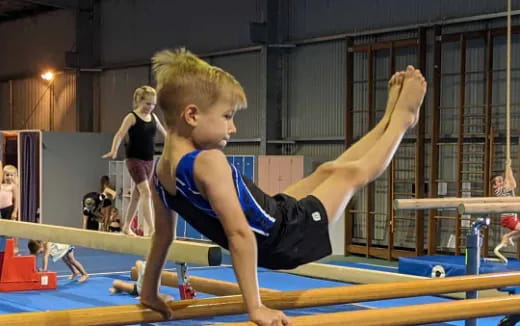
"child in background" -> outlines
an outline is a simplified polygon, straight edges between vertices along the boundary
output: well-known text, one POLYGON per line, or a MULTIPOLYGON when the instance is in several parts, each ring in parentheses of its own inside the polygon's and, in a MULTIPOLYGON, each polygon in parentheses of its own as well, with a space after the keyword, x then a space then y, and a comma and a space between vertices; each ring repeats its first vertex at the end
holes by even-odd
POLYGON ((43 265, 41 271, 47 271, 48 265, 48 259, 51 255, 53 262, 56 262, 62 258, 67 267, 73 272, 69 277, 70 280, 81 274, 81 278, 77 281, 81 283, 87 280, 89 276, 82 265, 74 256, 74 247, 69 245, 42 241, 38 240, 29 240, 28 244, 28 248, 31 254, 37 256, 43 253, 43 265))

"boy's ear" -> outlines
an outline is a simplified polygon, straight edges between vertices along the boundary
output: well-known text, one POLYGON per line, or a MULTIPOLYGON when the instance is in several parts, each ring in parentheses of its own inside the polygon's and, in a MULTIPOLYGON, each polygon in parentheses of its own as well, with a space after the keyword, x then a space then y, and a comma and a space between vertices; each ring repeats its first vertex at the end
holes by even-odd
POLYGON ((196 126, 199 120, 200 109, 196 105, 192 104, 188 104, 184 109, 181 114, 181 118, 188 124, 191 126, 196 126))

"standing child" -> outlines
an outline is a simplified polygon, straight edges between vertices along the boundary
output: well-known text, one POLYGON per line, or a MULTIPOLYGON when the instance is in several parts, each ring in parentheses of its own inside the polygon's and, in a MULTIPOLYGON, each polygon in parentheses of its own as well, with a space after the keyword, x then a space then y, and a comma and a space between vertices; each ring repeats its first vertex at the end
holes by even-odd
POLYGON ((140 298, 143 304, 161 312, 168 318, 174 314, 158 294, 158 280, 174 235, 177 213, 182 215, 193 227, 213 241, 230 250, 235 273, 242 292, 249 319, 260 325, 291 325, 284 313, 265 307, 260 298, 257 275, 257 265, 273 269, 289 269, 327 256, 332 252, 328 227, 342 216, 346 206, 355 192, 382 174, 390 162, 405 133, 416 124, 426 89, 426 83, 420 71, 409 66, 406 72, 396 73, 389 82, 389 98, 385 115, 376 127, 334 161, 323 164, 311 175, 290 186, 283 193, 273 196, 267 195, 250 180, 242 176, 227 160, 222 150, 236 130, 234 115, 238 110, 246 107, 246 96, 239 82, 230 74, 205 62, 186 50, 161 51, 152 58, 155 77, 158 83, 158 102, 164 113, 168 129, 163 152, 154 172, 154 188, 152 194, 155 212, 156 232, 153 236, 140 298))
POLYGON ((43 253, 43 262, 42 271, 47 271, 48 265, 48 260, 49 256, 52 257, 53 262, 57 262, 58 260, 62 259, 72 273, 69 277, 71 280, 81 274, 81 278, 77 281, 81 283, 87 280, 89 276, 82 265, 74 256, 74 247, 64 244, 45 242, 38 240, 29 240, 28 244, 28 248, 31 254, 37 256, 43 253))
POLYGON ((6 165, 3 169, 3 180, 0 186, 0 216, 4 219, 10 219, 17 220, 19 215, 19 206, 17 178, 17 168, 12 165, 6 165))
POLYGON ((153 166, 154 144, 156 131, 158 128, 162 135, 166 137, 166 132, 157 117, 153 112, 156 105, 156 92, 151 86, 143 86, 135 89, 133 100, 133 111, 126 115, 119 129, 115 135, 113 141, 111 151, 104 155, 103 158, 108 158, 115 159, 117 155, 119 147, 123 138, 128 134, 129 138, 126 150, 126 165, 130 175, 135 184, 127 210, 123 220, 123 232, 127 234, 134 235, 130 227, 130 222, 138 210, 143 219, 145 227, 145 236, 150 236, 154 231, 154 227, 152 217, 152 207, 149 180, 153 166))
MULTIPOLYGON (((4 219, 19 220, 19 189, 17 179, 17 168, 12 165, 5 165, 3 168, 3 179, 0 185, 0 217, 4 219)), ((18 239, 16 238, 14 239, 15 245, 14 252, 18 254, 18 239)))

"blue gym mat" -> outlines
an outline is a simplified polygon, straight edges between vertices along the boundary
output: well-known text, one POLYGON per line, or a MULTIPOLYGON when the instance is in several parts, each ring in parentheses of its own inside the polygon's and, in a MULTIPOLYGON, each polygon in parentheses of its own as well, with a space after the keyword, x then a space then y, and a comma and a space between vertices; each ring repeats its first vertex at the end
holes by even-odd
MULTIPOLYGON (((444 271, 446 277, 453 276, 458 276, 465 275, 465 256, 458 256, 438 255, 435 256, 403 257, 399 258, 398 269, 398 273, 428 277, 432 277, 432 271, 435 266, 441 266, 444 271)), ((520 260, 514 259, 509 260, 508 264, 498 262, 494 262, 481 259, 480 272, 481 274, 488 273, 512 271, 516 271, 520 270, 520 260)))

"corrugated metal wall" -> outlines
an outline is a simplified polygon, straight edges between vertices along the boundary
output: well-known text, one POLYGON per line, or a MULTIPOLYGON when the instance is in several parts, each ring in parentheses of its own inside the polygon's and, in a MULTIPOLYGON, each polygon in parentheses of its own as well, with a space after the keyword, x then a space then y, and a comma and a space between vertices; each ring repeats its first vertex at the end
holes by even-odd
MULTIPOLYGON (((229 72, 240 82, 246 93, 248 104, 248 108, 237 113, 235 117, 235 121, 237 128, 237 134, 232 138, 258 138, 261 132, 262 126, 262 111, 265 110, 265 84, 262 83, 261 78, 263 66, 262 57, 259 51, 248 53, 224 56, 211 58, 211 64, 219 67, 229 72)), ((244 154, 253 154, 251 153, 241 153, 244 154)))
POLYGON ((299 47, 291 51, 288 60, 288 115, 287 120, 289 138, 330 137, 345 135, 345 88, 346 68, 345 64, 346 50, 344 41, 336 41, 299 47))
POLYGON ((64 65, 65 51, 70 51, 74 49, 75 43, 75 12, 63 10, 58 10, 31 17, 0 24, 0 42, 1 46, 0 57, 0 79, 6 76, 33 73, 40 73, 45 69, 62 69, 64 65))
MULTIPOLYGON (((409 0, 391 1, 379 0, 375 1, 355 0, 346 1, 340 0, 317 1, 313 0, 289 0, 290 22, 290 39, 297 39, 342 33, 353 33, 363 31, 418 24, 492 13, 502 12, 506 10, 506 1, 473 0, 460 0, 456 1, 446 0, 433 1, 425 0, 409 0)), ((512 8, 520 8, 520 1, 512 0, 512 8)))
POLYGON ((115 133, 118 129, 124 117, 128 113, 133 110, 132 106, 133 96, 135 89, 143 85, 149 85, 150 81, 149 66, 103 71, 100 77, 99 84, 100 128, 100 132, 111 132, 115 133))
POLYGON ((76 97, 75 74, 71 73, 63 73, 56 76, 53 82, 51 83, 40 78, 21 79, 12 81, 12 88, 13 124, 12 129, 40 129, 50 131, 75 131, 77 126, 76 117, 76 97))
POLYGON ((250 44, 249 37, 249 22, 261 22, 264 16, 262 10, 263 0, 232 0, 224 2, 204 0, 184 1, 154 0, 136 0, 132 1, 112 0, 101 1, 101 57, 103 64, 124 62, 147 59, 157 50, 181 46, 187 46, 192 50, 198 53, 206 53, 210 51, 243 47, 250 44))
POLYGON ((73 132, 77 130, 77 121, 76 98, 76 74, 72 73, 66 73, 57 76, 54 83, 54 89, 53 116, 54 114, 53 122, 54 126, 53 131, 64 131, 73 132))
POLYGON ((11 115, 9 102, 10 96, 9 94, 10 92, 9 82, 2 82, 0 85, 0 130, 7 130, 11 128, 11 115))

